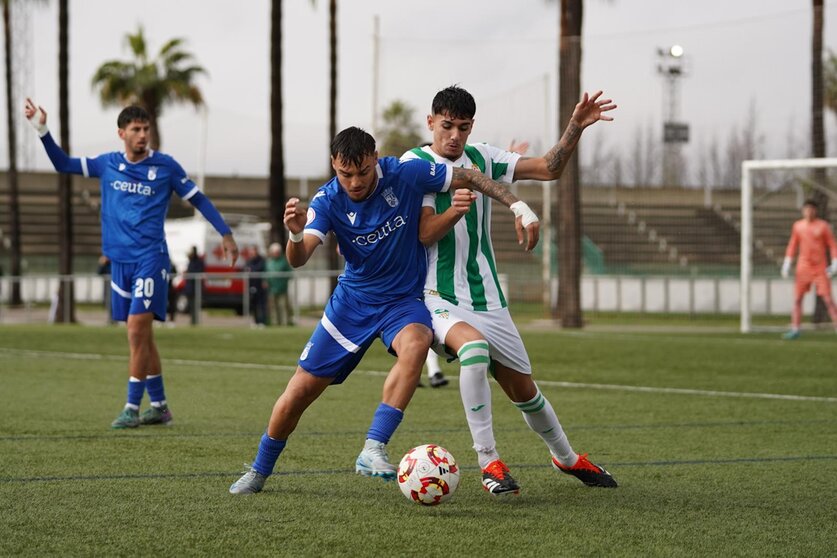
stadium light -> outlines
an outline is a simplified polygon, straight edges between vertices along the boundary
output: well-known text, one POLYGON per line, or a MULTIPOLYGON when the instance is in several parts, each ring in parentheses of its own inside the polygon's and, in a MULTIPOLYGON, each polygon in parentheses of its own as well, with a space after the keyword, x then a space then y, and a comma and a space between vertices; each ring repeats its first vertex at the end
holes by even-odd
POLYGON ((682 46, 680 45, 673 45, 669 50, 670 57, 671 56, 675 58, 679 58, 684 55, 684 50, 682 46))

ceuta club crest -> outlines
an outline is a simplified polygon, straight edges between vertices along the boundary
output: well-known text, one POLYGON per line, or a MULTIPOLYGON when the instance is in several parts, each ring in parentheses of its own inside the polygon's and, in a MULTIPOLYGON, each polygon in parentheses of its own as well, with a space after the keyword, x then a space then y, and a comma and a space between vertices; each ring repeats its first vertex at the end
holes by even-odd
POLYGON ((398 206, 399 202, 398 198, 394 193, 392 188, 388 188, 381 193, 385 199, 390 206, 394 207, 398 206))
POLYGON ((152 181, 156 179, 157 173, 157 166, 153 166, 148 169, 148 173, 147 174, 148 180, 152 181))

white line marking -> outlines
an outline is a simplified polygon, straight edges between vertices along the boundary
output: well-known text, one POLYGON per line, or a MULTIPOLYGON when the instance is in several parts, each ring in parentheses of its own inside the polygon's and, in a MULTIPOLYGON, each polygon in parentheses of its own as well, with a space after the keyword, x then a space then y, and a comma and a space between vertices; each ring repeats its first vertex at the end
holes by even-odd
MULTIPOLYGON (((538 380, 538 385, 576 389, 590 389, 632 392, 652 393, 757 399, 837 403, 837 397, 812 396, 750 392, 743 392, 645 386, 637 386, 614 384, 601 384, 538 380)), ((0 347, 0 354, 16 355, 39 358, 61 358, 78 360, 127 361, 127 357, 115 355, 104 355, 92 353, 77 353, 6 348, 0 347)), ((163 362, 187 366, 205 367, 210 366, 243 369, 272 370, 294 372, 297 366, 251 363, 165 358, 163 362)), ((389 371, 367 370, 356 370, 353 374, 361 374, 371 376, 386 376, 389 371)), ((450 379, 458 380, 458 376, 445 376, 450 379)))

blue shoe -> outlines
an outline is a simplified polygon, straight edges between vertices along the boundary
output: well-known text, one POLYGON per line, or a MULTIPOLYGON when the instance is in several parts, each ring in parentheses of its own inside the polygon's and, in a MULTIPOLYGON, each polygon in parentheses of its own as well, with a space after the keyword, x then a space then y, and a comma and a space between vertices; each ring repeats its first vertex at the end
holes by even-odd
POLYGON ((791 330, 782 335, 782 339, 787 340, 795 340, 799 338, 800 334, 799 330, 791 330))
POLYGON ((368 439, 365 446, 356 461, 356 473, 365 476, 378 477, 388 481, 395 480, 397 472, 397 467, 389 462, 389 458, 386 449, 386 445, 380 442, 376 442, 368 439))

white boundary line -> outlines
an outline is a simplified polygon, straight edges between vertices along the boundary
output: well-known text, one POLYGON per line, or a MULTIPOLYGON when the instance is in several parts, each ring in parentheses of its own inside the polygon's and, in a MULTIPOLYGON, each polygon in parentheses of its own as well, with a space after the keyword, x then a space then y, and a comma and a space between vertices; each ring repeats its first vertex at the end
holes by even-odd
MULTIPOLYGON (((601 384, 538 380, 539 385, 577 389, 589 389, 632 392, 706 396, 757 399, 837 403, 837 397, 811 396, 749 392, 740 392, 645 386, 635 386, 615 384, 601 384)), ((128 361, 126 356, 46 351, 4 348, 0 347, 0 354, 27 356, 41 358, 62 358, 78 360, 128 361)), ((296 371, 296 366, 265 364, 166 358, 165 363, 202 367, 210 366, 245 369, 273 370, 291 372, 296 371)), ((371 376, 386 376, 389 371, 357 370, 353 372, 371 376)), ((451 379, 458 380, 458 376, 445 376, 451 379)))

